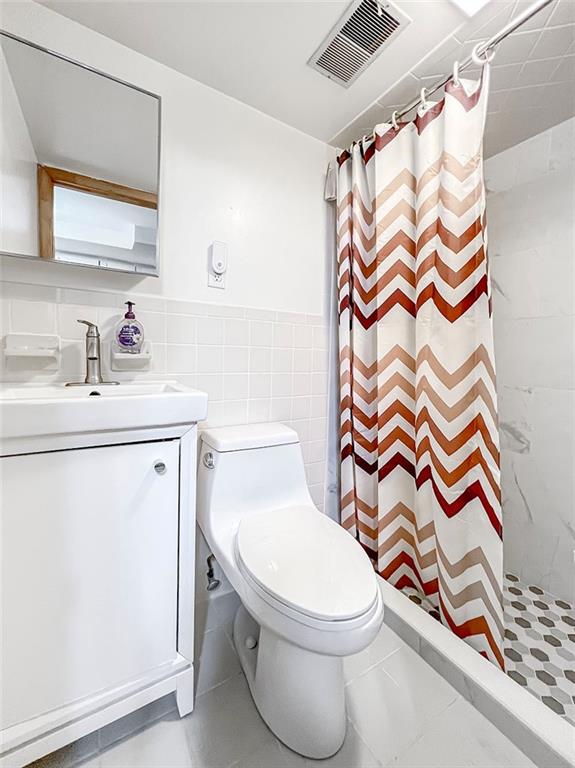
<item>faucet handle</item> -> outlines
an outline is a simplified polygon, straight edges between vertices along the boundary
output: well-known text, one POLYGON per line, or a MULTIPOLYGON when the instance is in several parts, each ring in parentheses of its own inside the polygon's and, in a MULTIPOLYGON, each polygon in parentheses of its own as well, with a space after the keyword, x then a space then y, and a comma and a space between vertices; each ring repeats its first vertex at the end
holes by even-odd
POLYGON ((98 326, 90 321, 79 319, 76 321, 87 326, 88 326, 87 335, 90 336, 99 336, 99 331, 98 326))

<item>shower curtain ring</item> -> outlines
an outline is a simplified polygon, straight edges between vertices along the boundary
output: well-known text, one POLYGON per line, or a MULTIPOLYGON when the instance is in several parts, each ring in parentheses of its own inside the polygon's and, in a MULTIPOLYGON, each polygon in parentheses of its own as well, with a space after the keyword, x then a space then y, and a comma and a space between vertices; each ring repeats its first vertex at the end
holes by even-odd
POLYGON ((480 42, 472 49, 471 57, 476 66, 483 66, 491 62, 495 55, 495 50, 493 49, 490 51, 486 49, 482 51, 482 56, 479 52, 480 47, 485 44, 480 42))
POLYGON ((459 64, 458 60, 454 60, 453 71, 453 75, 452 79, 454 86, 458 87, 459 85, 459 64))
POLYGON ((397 118, 398 112, 399 111, 395 110, 392 113, 390 122, 394 130, 399 130, 399 126, 397 122, 397 118))

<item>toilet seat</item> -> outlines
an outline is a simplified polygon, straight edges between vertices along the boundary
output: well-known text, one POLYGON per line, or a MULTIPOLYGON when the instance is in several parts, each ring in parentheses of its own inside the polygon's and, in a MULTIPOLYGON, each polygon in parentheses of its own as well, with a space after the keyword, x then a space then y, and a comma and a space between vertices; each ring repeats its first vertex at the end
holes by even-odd
POLYGON ((240 568, 259 589, 262 595, 300 615, 324 622, 348 621, 369 613, 377 601, 378 589, 374 571, 360 544, 342 528, 312 506, 294 506, 251 514, 241 520, 236 533, 236 552, 240 568))

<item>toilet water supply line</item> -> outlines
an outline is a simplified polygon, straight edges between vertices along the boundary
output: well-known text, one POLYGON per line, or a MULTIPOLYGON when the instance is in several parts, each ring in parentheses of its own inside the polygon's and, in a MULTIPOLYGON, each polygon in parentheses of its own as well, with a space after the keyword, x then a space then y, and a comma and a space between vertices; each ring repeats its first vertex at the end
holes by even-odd
POLYGON ((215 556, 212 552, 207 559, 207 590, 212 591, 216 589, 220 586, 220 580, 215 577, 214 573, 213 562, 215 560, 215 556))
POLYGON ((461 72, 472 64, 481 65, 491 61, 495 52, 494 50, 498 44, 547 6, 555 0, 538 0, 504 26, 501 30, 486 41, 475 46, 471 54, 462 63, 455 62, 454 71, 430 87, 422 89, 420 96, 398 110, 394 111, 392 118, 393 123, 421 104, 425 104, 425 99, 444 87, 451 80, 457 77, 457 72, 461 72))

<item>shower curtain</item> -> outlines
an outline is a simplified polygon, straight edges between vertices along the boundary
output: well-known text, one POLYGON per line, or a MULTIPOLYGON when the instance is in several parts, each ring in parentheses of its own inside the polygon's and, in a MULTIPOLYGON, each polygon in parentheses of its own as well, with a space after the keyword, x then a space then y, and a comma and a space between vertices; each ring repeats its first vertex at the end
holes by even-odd
POLYGON ((499 454, 491 308, 486 249, 485 194, 482 173, 482 142, 488 90, 488 67, 479 81, 450 82, 443 101, 426 105, 411 123, 377 125, 373 138, 353 145, 338 158, 337 232, 340 354, 341 521, 371 556, 379 574, 393 585, 430 602, 446 626, 502 668, 502 525, 500 505, 499 454))

